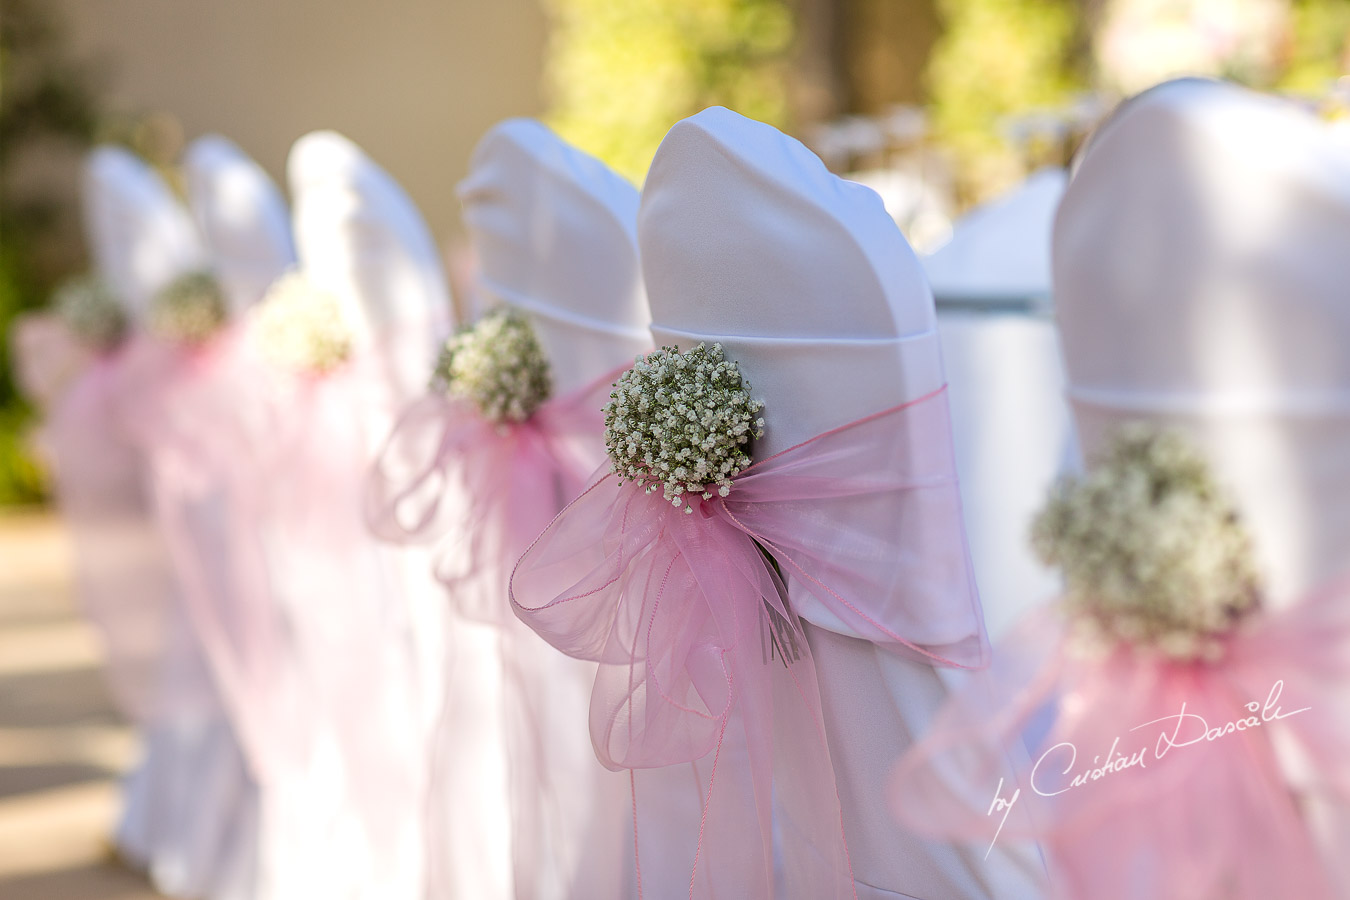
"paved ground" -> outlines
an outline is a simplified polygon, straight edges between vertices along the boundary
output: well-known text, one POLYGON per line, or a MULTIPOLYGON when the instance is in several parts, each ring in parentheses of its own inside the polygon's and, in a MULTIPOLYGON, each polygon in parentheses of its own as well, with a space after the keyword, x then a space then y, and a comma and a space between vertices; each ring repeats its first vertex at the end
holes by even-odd
POLYGON ((118 866, 109 856, 107 838, 117 810, 116 776, 136 757, 135 735, 115 713, 100 675, 97 643, 74 607, 69 576, 70 549, 57 519, 46 513, 0 512, 0 900, 148 900, 158 896, 140 877, 118 866))

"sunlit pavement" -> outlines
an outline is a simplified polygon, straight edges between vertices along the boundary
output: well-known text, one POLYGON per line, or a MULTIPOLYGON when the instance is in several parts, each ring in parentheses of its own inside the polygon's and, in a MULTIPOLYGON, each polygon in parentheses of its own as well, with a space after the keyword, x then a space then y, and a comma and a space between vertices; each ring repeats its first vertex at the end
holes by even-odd
POLYGON ((117 812, 117 773, 124 771, 137 754, 134 733, 116 713, 100 674, 98 642, 75 608, 70 577, 70 546, 55 515, 38 512, 0 512, 0 900, 147 900, 158 896, 141 877, 124 869, 111 859, 108 840, 117 812))

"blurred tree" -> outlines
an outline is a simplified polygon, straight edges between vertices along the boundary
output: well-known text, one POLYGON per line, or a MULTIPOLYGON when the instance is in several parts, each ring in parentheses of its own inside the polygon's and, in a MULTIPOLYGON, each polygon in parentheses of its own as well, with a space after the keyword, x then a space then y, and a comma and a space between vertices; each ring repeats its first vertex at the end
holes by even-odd
POLYGON ((794 34, 792 13, 784 0, 545 0, 553 21, 546 75, 551 102, 548 122, 566 139, 601 158, 632 179, 641 180, 660 141, 673 123, 710 105, 724 105, 753 118, 781 126, 787 124, 789 96, 786 62, 794 34))
POLYGON ((0 336, 0 450, 0 504, 39 500, 43 492, 42 472, 26 451, 24 434, 32 415, 17 393, 11 373, 9 330, 17 313, 43 304, 56 283, 81 263, 68 240, 73 212, 51 198, 34 192, 26 181, 16 176, 21 167, 41 163, 45 156, 72 147, 85 147, 93 137, 96 120, 86 73, 64 55, 60 30, 51 18, 51 4, 38 0, 0 0, 0 336))
POLYGON ((1350 0, 1295 0, 1289 50, 1289 63, 1279 83, 1280 88, 1291 92, 1314 95, 1324 94, 1332 81, 1350 72, 1350 0))
POLYGON ((897 104, 917 104, 925 99, 924 71, 942 26, 934 0, 833 0, 845 13, 844 63, 847 71, 848 93, 845 112, 872 115, 878 114, 897 104))
POLYGON ((951 153, 962 201, 971 202, 1002 188, 1022 174, 1019 157, 1005 135, 1007 118, 1042 108, 1060 108, 1087 85, 1086 64, 1082 51, 1080 7, 1076 0, 938 0, 944 30, 926 67, 934 136, 951 153))

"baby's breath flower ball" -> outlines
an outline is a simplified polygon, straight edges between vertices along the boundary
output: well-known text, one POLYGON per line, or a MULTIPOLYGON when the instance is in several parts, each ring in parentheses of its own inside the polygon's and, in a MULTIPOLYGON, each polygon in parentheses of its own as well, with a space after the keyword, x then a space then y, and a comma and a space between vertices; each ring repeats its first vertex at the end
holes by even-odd
POLYGON ((1252 543, 1231 501, 1220 489, 1204 459, 1182 437, 1140 425, 1122 427, 1089 476, 1062 481, 1032 526, 1032 544, 1046 563, 1060 567, 1066 582, 1065 602, 1072 618, 1108 641, 1122 641, 1178 660, 1215 659, 1222 651, 1223 639, 1238 622, 1260 606, 1261 583, 1253 561, 1252 543))
POLYGON ((82 276, 71 279, 60 286, 53 297, 53 306, 65 325, 79 340, 96 349, 108 350, 120 343, 127 330, 127 317, 118 299, 106 282, 95 276, 82 276))
POLYGON ((753 400, 736 362, 726 359, 721 344, 700 344, 684 354, 674 347, 664 347, 636 360, 635 365, 620 377, 605 408, 605 437, 614 472, 622 478, 646 484, 648 493, 660 486, 665 499, 692 512, 683 495, 689 492, 711 500, 714 491, 724 498, 730 493, 734 477, 750 464, 749 441, 763 436, 762 402, 753 400))
POLYGON ((548 362, 527 317, 521 312, 508 308, 499 308, 487 314, 474 325, 461 331, 447 341, 440 354, 433 377, 433 385, 449 395, 470 400, 487 420, 499 423, 517 423, 526 421, 551 395, 552 383, 548 362))
POLYGON ((172 341, 186 343, 201 343, 213 335, 226 323, 227 309, 223 292, 213 275, 207 272, 193 272, 178 277, 161 290, 152 301, 149 317, 149 329, 159 337, 172 341))
POLYGON ((259 306, 254 326, 259 348, 270 361, 281 367, 302 372, 324 373, 332 370, 349 358, 353 342, 352 330, 338 298, 330 293, 316 288, 301 272, 291 272, 275 282, 259 306))

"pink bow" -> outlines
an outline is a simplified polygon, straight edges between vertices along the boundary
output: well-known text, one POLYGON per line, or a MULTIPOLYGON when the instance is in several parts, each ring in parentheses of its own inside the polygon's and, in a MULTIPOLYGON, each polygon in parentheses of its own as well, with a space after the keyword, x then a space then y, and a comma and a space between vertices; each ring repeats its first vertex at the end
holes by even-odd
POLYGON ((951 700, 924 739, 900 763, 889 789, 900 819, 925 834, 986 841, 1040 840, 1050 858, 1054 897, 1125 899, 1141 897, 1250 898, 1340 896, 1350 880, 1343 854, 1320 860, 1311 822, 1321 819, 1323 846, 1343 849, 1350 835, 1350 584, 1345 580, 1283 612, 1261 615, 1234 635, 1217 663, 1172 661, 1120 646, 1087 651, 1072 641, 1057 616, 1041 610, 998 647, 993 668, 951 700), (1296 769, 1286 776, 1287 758, 1275 750, 1281 740, 1298 748, 1296 769))
POLYGON ((855 896, 811 654, 799 621, 785 602, 785 578, 859 635, 930 661, 953 665, 979 665, 985 646, 981 616, 971 587, 949 440, 946 393, 939 392, 818 436, 751 466, 739 476, 729 497, 696 502, 692 515, 614 474, 600 477, 556 518, 517 564, 510 586, 515 613, 550 643, 569 655, 601 664, 592 699, 591 734, 601 761, 611 769, 655 768, 713 757, 689 895, 764 898, 773 896, 772 803, 787 804, 810 834, 796 835, 811 851, 790 855, 787 888, 792 896, 822 898, 855 896))
POLYGON ((429 391, 402 414, 375 462, 367 482, 366 513, 369 526, 379 538, 396 543, 438 543, 435 573, 463 614, 477 621, 500 623, 506 619, 505 589, 511 564, 568 500, 581 490, 592 471, 604 459, 602 409, 618 370, 577 390, 544 403, 526 422, 501 424, 486 421, 470 403, 429 391))

